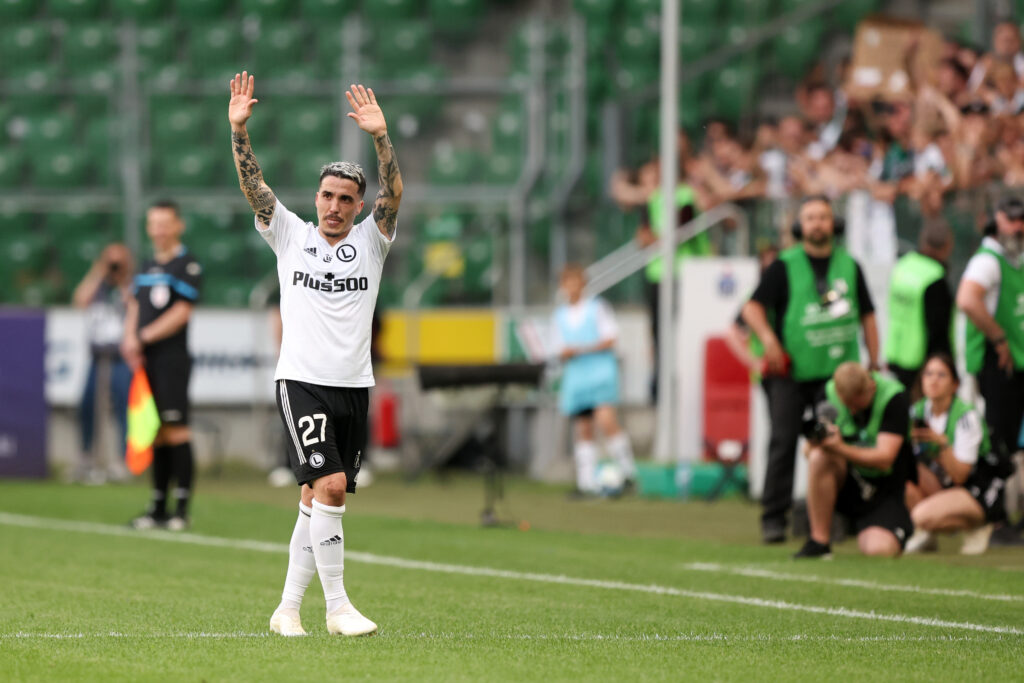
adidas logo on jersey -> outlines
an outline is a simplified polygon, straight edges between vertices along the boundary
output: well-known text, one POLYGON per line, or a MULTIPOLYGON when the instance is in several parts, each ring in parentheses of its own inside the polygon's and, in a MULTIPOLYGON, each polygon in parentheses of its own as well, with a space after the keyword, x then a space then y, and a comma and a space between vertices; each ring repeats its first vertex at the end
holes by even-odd
POLYGON ((322 281, 301 271, 294 271, 293 276, 293 285, 301 285, 309 289, 327 292, 367 291, 369 287, 368 277, 333 278, 326 277, 332 274, 325 274, 325 279, 322 281))
POLYGON ((321 547, 337 545, 343 543, 343 539, 338 535, 336 535, 319 543, 321 547))
POLYGON ((308 254, 314 257, 318 256, 317 255, 317 248, 315 247, 311 247, 309 248, 305 248, 304 251, 308 254))

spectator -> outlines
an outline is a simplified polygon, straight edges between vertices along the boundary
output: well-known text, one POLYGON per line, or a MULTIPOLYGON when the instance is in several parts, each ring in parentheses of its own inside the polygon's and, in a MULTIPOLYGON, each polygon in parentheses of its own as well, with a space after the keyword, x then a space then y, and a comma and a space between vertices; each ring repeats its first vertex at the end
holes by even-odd
POLYGON ((859 360, 858 329, 862 327, 872 369, 877 367, 878 343, 873 304, 860 268, 846 250, 835 244, 836 227, 831 206, 823 196, 810 196, 802 202, 794 232, 800 244, 782 252, 778 260, 766 269, 757 288, 742 310, 743 320, 764 345, 765 387, 769 400, 771 435, 762 505, 762 535, 766 544, 784 541, 788 513, 791 509, 795 454, 805 409, 813 409, 815 398, 830 376, 842 362, 859 360))
POLYGON ((967 87, 972 91, 978 90, 982 86, 989 71, 994 64, 1002 63, 1012 67, 1018 79, 1024 79, 1024 55, 1021 51, 1021 41, 1019 29, 1014 21, 1000 21, 993 30, 992 41, 993 50, 975 63, 966 65, 973 69, 967 87))
POLYGON ((617 463, 630 487, 635 475, 632 447, 628 436, 619 425, 616 414, 616 406, 619 401, 619 371, 614 349, 619 331, 610 306, 604 300, 583 297, 585 278, 583 269, 575 264, 564 267, 560 280, 560 289, 567 301, 554 312, 553 328, 555 335, 554 345, 564 365, 559 402, 561 412, 572 420, 574 432, 574 457, 576 468, 577 497, 597 494, 599 490, 597 479, 598 452, 595 442, 595 423, 604 436, 608 450, 617 463))
POLYGON ((802 180, 808 176, 805 152, 807 144, 806 125, 796 116, 787 116, 780 120, 774 145, 762 152, 758 160, 761 170, 765 177, 764 194, 771 199, 784 199, 803 194, 805 190, 802 180))
POLYGON ((131 381, 131 370, 120 354, 119 346, 123 333, 127 299, 131 296, 132 266, 131 252, 122 244, 114 243, 105 247, 73 293, 73 303, 76 308, 85 309, 90 353, 90 365, 79 410, 82 460, 74 479, 87 483, 104 483, 108 477, 121 478, 124 471, 120 464, 126 450, 128 392, 131 381), (94 449, 94 440, 97 424, 97 403, 107 406, 107 401, 97 401, 102 391, 107 393, 109 405, 119 425, 119 437, 113 458, 109 453, 100 458, 94 449))
POLYGON ((885 357, 888 368, 909 391, 913 392, 917 377, 926 357, 939 352, 950 353, 951 316, 953 307, 953 297, 946 279, 946 268, 953 249, 953 233, 945 223, 933 221, 925 225, 920 234, 918 251, 907 254, 898 261, 891 274, 888 304, 888 330, 885 347, 885 357))
POLYGON ((974 530, 966 538, 961 552, 965 554, 981 554, 987 547, 993 523, 1005 521, 1004 491, 1007 463, 991 452, 987 426, 977 410, 957 396, 960 383, 955 363, 949 353, 931 354, 924 366, 921 378, 923 397, 912 406, 911 413, 913 422, 911 434, 917 459, 918 483, 907 483, 907 497, 916 531, 907 543, 907 553, 936 549, 934 533, 974 530))
MULTIPOLYGON (((834 511, 848 516, 856 528, 859 548, 864 555, 897 557, 914 528, 904 501, 905 484, 914 478, 914 461, 908 437, 910 403, 902 385, 877 373, 870 373, 857 363, 845 362, 837 368, 824 390, 825 401, 835 416, 834 422, 813 423, 805 453, 808 459, 808 510, 810 521, 810 536, 795 558, 828 558, 831 554, 830 538, 834 511)), ((825 411, 818 410, 819 420, 825 411)))
POLYGON ((803 93, 798 92, 797 100, 813 130, 813 138, 808 150, 811 157, 816 160, 821 160, 836 147, 843 132, 847 111, 845 100, 837 105, 837 97, 829 87, 823 83, 814 83, 807 86, 803 93))

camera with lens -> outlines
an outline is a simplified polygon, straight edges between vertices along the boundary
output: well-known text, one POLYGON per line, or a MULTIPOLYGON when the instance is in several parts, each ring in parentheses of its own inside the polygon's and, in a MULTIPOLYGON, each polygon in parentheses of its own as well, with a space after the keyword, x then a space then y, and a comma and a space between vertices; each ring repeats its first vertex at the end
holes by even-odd
POLYGON ((838 417, 838 410, 829 401, 822 401, 812 410, 807 411, 811 414, 806 414, 802 426, 801 433, 811 444, 819 444, 827 438, 838 417))

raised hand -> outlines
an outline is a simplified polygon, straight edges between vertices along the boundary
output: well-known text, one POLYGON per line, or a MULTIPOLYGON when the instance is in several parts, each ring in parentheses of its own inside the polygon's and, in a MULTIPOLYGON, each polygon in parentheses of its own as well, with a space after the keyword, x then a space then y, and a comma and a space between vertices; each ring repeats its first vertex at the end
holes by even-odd
POLYGON ((253 98, 254 86, 254 77, 243 70, 242 74, 236 74, 230 82, 231 97, 229 102, 228 117, 232 128, 242 128, 252 115, 253 105, 259 101, 253 98))
POLYGON ((372 89, 367 89, 360 85, 353 84, 345 95, 353 111, 346 115, 353 119, 361 129, 375 137, 385 134, 387 130, 386 122, 382 111, 378 105, 372 89))

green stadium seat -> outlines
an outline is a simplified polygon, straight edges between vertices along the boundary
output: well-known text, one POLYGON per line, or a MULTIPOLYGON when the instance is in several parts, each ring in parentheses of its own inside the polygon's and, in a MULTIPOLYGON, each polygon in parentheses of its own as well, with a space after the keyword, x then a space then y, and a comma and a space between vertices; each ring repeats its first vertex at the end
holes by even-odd
POLYGON ((332 146, 335 139, 335 129, 338 124, 336 107, 326 100, 303 99, 294 102, 293 113, 282 121, 279 131, 279 143, 287 147, 310 147, 316 145, 332 146))
POLYGON ((788 26, 784 31, 773 43, 776 68, 782 73, 794 79, 801 79, 818 56, 820 43, 824 30, 824 25, 820 18, 815 18, 804 22, 799 26, 788 26))
POLYGON ((53 43, 53 36, 48 25, 41 22, 17 22, 4 27, 0 31, 0 57, 5 65, 32 65, 41 63, 46 61, 51 51, 53 43))
POLYGON ((154 90, 167 92, 181 89, 182 85, 189 77, 190 73, 187 65, 180 61, 176 63, 161 63, 144 65, 139 77, 141 83, 145 86, 154 90))
POLYGON ((0 18, 5 19, 23 19, 35 13, 39 6, 39 0, 0 0, 0 18))
POLYGON ((427 23, 421 20, 402 22, 394 22, 377 27, 374 33, 374 39, 368 43, 374 62, 384 66, 399 67, 425 63, 429 58, 432 37, 427 23))
POLYGON ((166 24, 151 24, 140 27, 137 32, 137 50, 140 59, 147 65, 162 65, 175 60, 178 48, 178 39, 174 25, 166 24))
POLYGON ((79 72, 70 79, 74 84, 83 86, 93 93, 113 93, 120 81, 121 71, 117 65, 108 62, 94 65, 79 72))
MULTIPOLYGON (((74 99, 74 110, 78 118, 83 119, 89 119, 106 116, 116 110, 116 103, 112 103, 109 95, 104 92, 78 95, 74 99)), ((88 73, 85 77, 89 77, 88 73)))
POLYGON ((293 3, 289 0, 241 0, 241 8, 243 15, 251 15, 266 19, 275 20, 284 18, 291 15, 292 7, 293 3))
POLYGON ((23 175, 22 171, 25 163, 25 154, 22 150, 11 147, 0 147, 0 187, 5 188, 14 188, 20 186, 23 181, 23 175))
POLYGON ((715 113, 719 116, 733 122, 737 121, 746 109, 751 99, 756 83, 755 69, 750 66, 741 64, 731 64, 720 70, 716 75, 712 90, 712 101, 715 113))
POLYGON ((596 17, 606 18, 610 17, 615 11, 619 0, 574 0, 573 4, 575 8, 589 20, 596 17))
POLYGON ((175 15, 183 19, 190 21, 204 21, 221 17, 226 9, 227 4, 227 0, 175 0, 175 15))
POLYGON ((174 149, 184 145, 199 143, 208 137, 210 122, 210 111, 198 103, 192 102, 177 102, 177 97, 165 98, 161 97, 151 100, 152 124, 150 138, 158 146, 165 149, 174 149))
POLYGON ((30 161, 33 167, 32 181, 41 187, 58 189, 85 186, 89 184, 90 163, 83 150, 71 148, 60 148, 49 150, 41 150, 32 154, 30 161))
POLYGON ((435 31, 448 38, 461 38, 469 35, 479 22, 484 8, 483 0, 429 0, 428 7, 428 15, 435 31))
POLYGON ((659 71, 657 62, 625 63, 620 64, 614 75, 615 87, 621 90, 634 91, 657 84, 659 71))
POLYGON ((227 235, 243 227, 247 227, 247 222, 240 219, 240 215, 232 212, 218 212, 203 211, 184 214, 183 219, 186 225, 184 240, 190 244, 195 240, 201 240, 203 236, 216 235, 227 235))
POLYGON ((110 62, 117 54, 119 47, 114 25, 106 22, 91 22, 85 23, 76 22, 69 24, 62 43, 62 54, 65 67, 72 73, 91 68, 96 65, 110 62))
POLYGON ((23 141, 26 148, 34 152, 40 150, 71 146, 76 128, 74 118, 66 112, 53 112, 44 115, 24 118, 26 126, 23 141))
POLYGON ((625 16, 636 15, 652 15, 656 20, 660 17, 661 7, 661 0, 624 0, 623 13, 625 16))
POLYGON ((26 212, 17 202, 0 199, 0 244, 4 243, 10 236, 32 233, 36 232, 43 222, 41 215, 26 212))
POLYGON ((507 152, 498 151, 487 155, 485 162, 484 177, 487 183, 502 185, 512 185, 517 181, 522 172, 523 160, 520 155, 507 152))
POLYGON ((168 0, 112 0, 113 9, 116 15, 139 20, 149 20, 163 15, 166 11, 169 4, 168 0))
POLYGON ((58 251, 58 261, 62 272, 66 279, 74 286, 85 274, 102 251, 104 247, 112 241, 105 235, 91 234, 83 228, 77 232, 66 231, 62 225, 61 234, 66 235, 61 241, 61 247, 58 251))
POLYGON ((391 22, 410 19, 421 12, 421 0, 375 0, 363 4, 364 15, 369 22, 376 25, 385 25, 391 22))
POLYGON ((429 173, 430 182, 439 185, 455 185, 471 183, 477 177, 477 173, 482 161, 478 153, 469 149, 459 149, 443 143, 437 148, 432 156, 429 173))
POLYGON ((303 52, 307 42, 303 24, 299 22, 267 22, 261 29, 259 36, 253 41, 253 71, 261 76, 272 76, 277 73, 289 70, 303 63, 303 52))
POLYGON ((254 107, 253 114, 246 124, 246 128, 255 150, 258 154, 267 146, 272 145, 276 142, 279 125, 279 121, 284 120, 280 115, 280 107, 272 99, 268 101, 261 101, 254 107))
POLYGON ((117 132, 120 127, 118 118, 104 116, 91 118, 85 125, 85 142, 84 147, 93 165, 93 169, 100 184, 110 184, 114 177, 114 173, 117 168, 117 155, 119 147, 117 132))
POLYGON ((206 273, 212 277, 229 276, 241 276, 245 274, 247 264, 246 253, 246 244, 243 234, 232 234, 222 232, 204 234, 198 233, 189 235, 187 241, 189 248, 193 250, 206 273))
POLYGON ((38 271, 45 267, 47 252, 45 236, 38 232, 11 236, 4 240, 2 247, 2 257, 7 266, 13 271, 38 271))
POLYGON ((205 148, 189 148, 166 152, 158 159, 154 160, 155 170, 163 185, 169 187, 210 187, 215 178, 220 155, 215 155, 213 151, 205 148))
POLYGON ((50 15, 58 18, 69 19, 98 18, 101 14, 102 8, 100 0, 48 0, 47 4, 47 8, 50 15))
POLYGON ((9 84, 20 95, 15 103, 20 109, 36 111, 47 111, 59 105, 59 98, 52 94, 60 82, 58 68, 52 64, 44 64, 22 68, 11 72, 9 84))
POLYGON ((722 4, 721 0, 682 0, 681 5, 681 19, 684 24, 688 23, 692 21, 697 23, 708 24, 715 23, 719 9, 722 4))
MULTIPOLYGON (((611 25, 603 20, 603 18, 593 18, 587 20, 585 35, 586 47, 588 59, 600 59, 601 56, 607 53, 614 43, 611 39, 612 32, 611 25)), ((603 74, 603 69, 588 69, 588 79, 590 72, 598 72, 603 74)))
MULTIPOLYGON (((344 43, 342 26, 338 23, 329 23, 328 25, 316 27, 313 43, 314 53, 314 58, 319 67, 327 74, 336 76, 340 73, 342 56, 346 48, 344 43)), ((361 33, 364 45, 367 39, 366 32, 361 33)))
POLYGON ((235 277, 211 276, 204 281, 201 303, 208 306, 238 308, 248 306, 248 297, 254 283, 242 281, 235 277))
POLYGON ((212 75, 227 65, 237 70, 242 60, 242 32, 240 23, 223 21, 196 25, 187 34, 188 56, 193 68, 199 73, 212 75))
MULTIPOLYGON (((867 15, 877 10, 880 4, 879 0, 843 0, 829 15, 834 21, 836 26, 848 31, 854 29, 858 22, 867 15)), ((1022 17, 1024 8, 1020 7, 1018 2, 1017 14, 1018 18, 1022 17)))
POLYGON ((45 230, 48 237, 62 242, 79 239, 99 240, 102 244, 111 241, 110 236, 119 233, 121 225, 112 225, 111 220, 112 214, 107 214, 92 212, 80 209, 71 209, 52 212, 45 216, 45 230))
POLYGON ((307 140, 307 148, 301 148, 291 156, 292 186, 304 191, 318 188, 320 170, 323 165, 335 161, 339 158, 339 153, 334 145, 326 145, 322 147, 310 148, 307 140))
POLYGON ((310 63, 283 65, 274 69, 268 78, 275 81, 276 87, 285 92, 292 92, 299 96, 309 92, 310 88, 324 77, 323 71, 318 65, 310 63))
POLYGON ((619 58, 624 61, 637 62, 648 60, 654 61, 658 59, 660 51, 660 30, 657 21, 648 21, 649 15, 634 14, 626 17, 622 23, 618 34, 617 47, 619 58))
POLYGON ((682 65, 692 63, 709 54, 717 47, 717 43, 720 37, 716 26, 710 24, 692 23, 684 23, 679 29, 680 56, 682 65))
POLYGON ((56 286, 49 281, 44 279, 36 279, 16 287, 15 299, 18 303, 24 306, 37 308, 58 303, 61 297, 59 291, 56 286))
POLYGON ((301 13, 304 19, 308 20, 321 19, 340 19, 347 15, 357 3, 356 0, 301 0, 301 13))
POLYGON ((737 25, 756 26, 765 22, 770 18, 773 0, 728 0, 727 5, 727 13, 730 23, 737 25))
POLYGON ((525 118, 524 105, 518 99, 513 97, 502 102, 494 117, 492 126, 492 144, 496 152, 506 152, 518 154, 522 153, 526 135, 525 130, 525 118))

